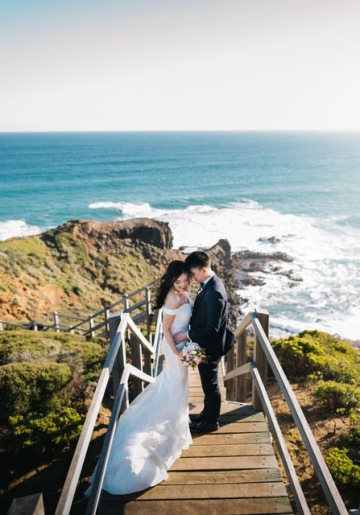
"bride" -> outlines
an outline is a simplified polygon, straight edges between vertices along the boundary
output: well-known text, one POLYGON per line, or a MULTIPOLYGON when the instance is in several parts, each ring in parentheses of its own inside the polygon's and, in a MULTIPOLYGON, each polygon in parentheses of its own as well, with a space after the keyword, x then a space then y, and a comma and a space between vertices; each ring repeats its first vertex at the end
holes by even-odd
POLYGON ((182 450, 188 448, 192 441, 189 429, 188 388, 188 369, 182 365, 179 358, 181 349, 185 342, 176 345, 172 335, 176 332, 187 331, 192 307, 187 291, 190 283, 189 275, 184 262, 177 260, 170 262, 161 280, 157 294, 155 308, 163 308, 163 336, 162 345, 166 360, 166 367, 159 375, 154 383, 150 383, 121 416, 115 433, 104 480, 103 489, 113 494, 121 495, 136 492, 158 484, 168 477, 167 471, 181 454, 182 450))

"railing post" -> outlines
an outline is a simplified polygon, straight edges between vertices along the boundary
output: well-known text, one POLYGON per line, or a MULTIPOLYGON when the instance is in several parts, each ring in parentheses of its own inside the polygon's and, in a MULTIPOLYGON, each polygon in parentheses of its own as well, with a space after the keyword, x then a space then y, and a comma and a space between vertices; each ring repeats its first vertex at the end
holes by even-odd
MULTIPOLYGON (((127 313, 130 307, 130 303, 129 296, 128 294, 124 294, 123 296, 124 312, 127 313)), ((127 330, 127 339, 130 340, 130 336, 131 336, 130 330, 127 330)))
MULTIPOLYGON (((132 332, 130 337, 131 359, 131 364, 137 368, 138 370, 143 371, 142 358, 142 347, 137 338, 132 332)), ((133 379, 133 388, 134 386, 133 392, 134 394, 130 400, 130 401, 134 398, 140 393, 142 392, 143 388, 143 382, 135 377, 133 379)))
MULTIPOLYGON (((268 362, 264 351, 259 340, 256 335, 255 338, 253 356, 253 361, 256 365, 260 376, 266 389, 267 384, 268 372, 268 362)), ((268 337, 269 333, 269 314, 267 310, 257 310, 256 315, 267 337, 268 337)), ((261 410, 262 408, 261 401, 257 391, 254 382, 252 388, 252 405, 255 410, 261 410)))
POLYGON ((104 314, 105 322, 105 326, 106 336, 108 340, 110 336, 109 322, 110 314, 110 312, 109 307, 106 307, 105 310, 104 314))
POLYGON ((53 317, 55 329, 56 332, 60 332, 59 321, 59 316, 58 312, 53 312, 53 317))
POLYGON ((3 328, 3 324, 1 320, 0 321, 0 331, 1 331, 5 330, 3 328))
POLYGON ((90 337, 93 338, 94 336, 94 320, 92 315, 89 319, 89 329, 90 337))
MULTIPOLYGON (((245 331, 237 338, 237 352, 236 357, 237 361, 236 366, 237 368, 243 365, 247 362, 247 336, 245 331)), ((236 383, 236 401, 241 402, 246 402, 246 393, 247 379, 246 374, 242 376, 237 378, 236 383)))
MULTIPOLYGON (((120 345, 119 350, 115 358, 111 374, 114 398, 116 395, 120 384, 120 380, 126 364, 126 353, 125 334, 122 335, 123 340, 120 345)), ((110 318, 110 345, 112 345, 113 340, 117 333, 118 328, 121 322, 121 315, 110 318)), ((123 412, 123 406, 121 410, 123 412)), ((128 396, 128 393, 125 394, 128 396)))
POLYGON ((147 285, 145 289, 146 307, 146 314, 147 334, 147 338, 150 342, 151 330, 151 293, 150 289, 147 285))
POLYGON ((123 297, 124 311, 126 312, 129 308, 130 304, 129 303, 129 296, 126 294, 124 294, 123 297))
MULTIPOLYGON (((227 400, 232 401, 236 401, 236 379, 231 379, 227 381, 226 382, 226 396, 227 400)), ((226 371, 227 373, 235 369, 236 365, 235 347, 234 345, 226 355, 226 364, 227 362, 226 371)))

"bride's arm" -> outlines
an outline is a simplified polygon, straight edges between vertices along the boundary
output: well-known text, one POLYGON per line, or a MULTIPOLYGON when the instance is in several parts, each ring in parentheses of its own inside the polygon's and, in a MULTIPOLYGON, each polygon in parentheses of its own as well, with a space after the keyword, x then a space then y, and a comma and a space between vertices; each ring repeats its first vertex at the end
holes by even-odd
POLYGON ((170 330, 170 328, 175 318, 175 315, 173 315, 165 314, 163 321, 163 330, 164 336, 168 344, 171 349, 177 356, 181 356, 181 352, 176 349, 176 345, 172 334, 170 330))

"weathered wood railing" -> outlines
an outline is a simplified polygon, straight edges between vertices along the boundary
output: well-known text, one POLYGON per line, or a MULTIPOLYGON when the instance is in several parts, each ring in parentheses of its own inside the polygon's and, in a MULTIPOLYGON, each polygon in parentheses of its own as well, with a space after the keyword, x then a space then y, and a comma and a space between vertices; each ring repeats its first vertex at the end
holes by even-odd
POLYGON ((155 345, 151 345, 138 328, 129 313, 121 313, 120 322, 113 333, 110 349, 103 368, 79 439, 55 513, 57 515, 67 515, 70 511, 78 482, 96 422, 110 378, 112 378, 115 399, 111 417, 100 457, 93 480, 91 494, 88 504, 87 513, 95 513, 100 497, 102 484, 110 447, 119 415, 129 405, 128 380, 130 376, 138 382, 137 393, 142 389, 143 382, 152 382, 157 368, 158 343, 160 339, 161 323, 156 323, 156 332, 154 338, 155 345), (131 364, 127 363, 126 348, 128 342, 131 350, 131 364), (126 340, 130 332, 130 341, 126 340))
MULTIPOLYGON (((246 402, 248 377, 251 381, 251 402, 255 409, 262 409, 266 416, 281 459, 285 469, 299 514, 310 515, 310 511, 305 498, 278 422, 267 393, 266 385, 269 365, 287 403, 311 460, 333 515, 347 515, 348 513, 327 467, 304 415, 287 378, 268 340, 269 316, 266 310, 259 310, 247 314, 235 331, 237 343, 226 357, 226 372, 224 379, 227 388, 228 400, 246 402), (249 361, 247 349, 247 330, 251 325, 254 336, 253 358, 249 361)), ((161 311, 157 319, 154 338, 144 336, 129 313, 122 312, 109 318, 109 331, 111 338, 110 350, 106 360, 73 457, 56 510, 55 515, 66 515, 70 512, 79 479, 96 422, 110 378, 112 378, 115 400, 107 432, 92 484, 92 489, 87 506, 86 515, 95 514, 99 503, 106 466, 119 415, 129 404, 128 379, 132 378, 134 397, 143 389, 144 382, 152 382, 158 373, 159 353, 159 344, 162 334, 161 311), (126 345, 131 352, 131 364, 127 363, 126 345)), ((150 334, 150 316, 146 331, 150 334)))
POLYGON ((137 324, 146 321, 147 327, 147 335, 150 336, 151 310, 151 291, 157 280, 129 294, 125 294, 117 301, 92 314, 85 318, 55 311, 51 313, 52 320, 38 321, 34 320, 26 324, 8 322, 4 320, 0 320, 0 331, 5 329, 6 327, 33 330, 50 330, 58 332, 65 332, 78 333, 88 337, 102 336, 109 339, 109 323, 111 317, 114 316, 114 310, 131 313, 137 324))
POLYGON ((289 408, 291 413, 313 465, 330 508, 332 515, 347 515, 348 512, 342 500, 305 417, 288 380, 268 340, 269 318, 268 312, 264 310, 259 310, 247 314, 235 331, 237 343, 227 356, 227 372, 224 377, 229 395, 229 400, 245 402, 247 387, 247 381, 246 374, 250 374, 252 385, 251 401, 255 409, 262 409, 266 416, 280 456, 283 463, 299 514, 311 515, 301 487, 278 422, 267 393, 266 385, 269 365, 289 408), (251 325, 255 335, 252 361, 248 361, 247 352, 247 339, 246 330, 251 325))

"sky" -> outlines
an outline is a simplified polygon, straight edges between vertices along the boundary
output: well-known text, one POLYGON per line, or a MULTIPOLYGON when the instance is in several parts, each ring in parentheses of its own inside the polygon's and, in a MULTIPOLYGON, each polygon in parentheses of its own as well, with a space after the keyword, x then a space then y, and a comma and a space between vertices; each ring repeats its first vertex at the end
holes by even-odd
POLYGON ((86 0, 0 0, 0 131, 107 131, 170 130, 360 130, 360 0, 86 0))

